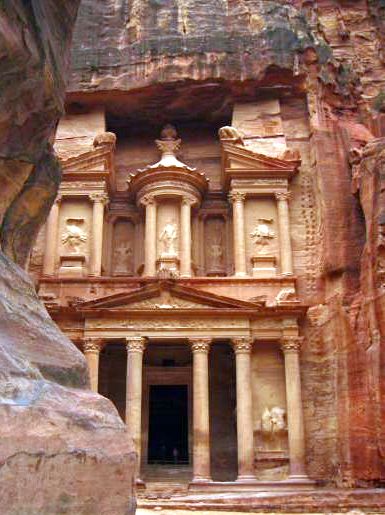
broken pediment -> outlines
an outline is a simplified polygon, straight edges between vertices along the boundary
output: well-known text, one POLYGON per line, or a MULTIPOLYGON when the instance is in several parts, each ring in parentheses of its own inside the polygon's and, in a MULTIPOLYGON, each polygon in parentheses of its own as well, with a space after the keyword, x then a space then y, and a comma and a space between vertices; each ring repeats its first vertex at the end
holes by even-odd
POLYGON ((258 153, 248 149, 242 145, 222 141, 222 182, 227 188, 233 179, 247 179, 272 178, 289 180, 297 171, 300 164, 300 157, 298 153, 287 149, 281 157, 274 157, 258 153))
POLYGON ((159 281, 158 283, 147 285, 132 291, 120 293, 85 302, 78 305, 79 310, 92 310, 107 309, 113 311, 136 311, 149 310, 166 311, 176 309, 190 310, 193 309, 257 309, 265 304, 261 302, 250 302, 221 296, 208 292, 185 286, 178 285, 170 281, 159 281))

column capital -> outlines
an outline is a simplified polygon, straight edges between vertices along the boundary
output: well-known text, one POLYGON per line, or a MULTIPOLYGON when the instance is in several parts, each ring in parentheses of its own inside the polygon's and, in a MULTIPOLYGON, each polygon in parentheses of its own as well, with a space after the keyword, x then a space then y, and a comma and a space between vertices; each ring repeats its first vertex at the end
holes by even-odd
POLYGON ((144 196, 143 196, 139 202, 145 206, 152 205, 156 205, 156 199, 154 195, 149 194, 144 196))
POLYGON ((91 337, 87 337, 83 339, 83 352, 86 353, 94 353, 99 354, 101 350, 103 344, 103 340, 99 338, 91 337))
POLYGON ((280 339, 281 348, 284 353, 289 352, 293 352, 297 353, 299 352, 304 340, 304 337, 294 336, 287 336, 289 337, 284 337, 280 339))
POLYGON ((182 205, 189 206, 191 207, 192 206, 196 203, 196 199, 193 198, 189 196, 183 196, 181 202, 182 205))
POLYGON ((229 193, 228 197, 230 202, 243 202, 246 198, 246 193, 237 191, 233 191, 229 193))
POLYGON ((101 204, 105 205, 108 203, 109 199, 107 194, 102 192, 95 192, 88 195, 91 201, 95 203, 98 202, 103 203, 101 204))
POLYGON ((289 191, 285 191, 287 192, 275 192, 275 194, 274 194, 277 201, 289 201, 291 196, 291 192, 289 191))
POLYGON ((191 349, 193 353, 197 353, 201 352, 204 353, 208 353, 212 342, 212 339, 208 337, 195 337, 193 338, 189 338, 189 342, 191 346, 191 349))
POLYGON ((128 353, 134 352, 139 353, 143 353, 145 349, 146 342, 146 338, 142 337, 126 337, 126 348, 128 353))
POLYGON ((247 337, 236 337, 232 338, 232 344, 234 351, 236 354, 241 353, 250 353, 252 349, 252 346, 253 342, 251 338, 247 337))

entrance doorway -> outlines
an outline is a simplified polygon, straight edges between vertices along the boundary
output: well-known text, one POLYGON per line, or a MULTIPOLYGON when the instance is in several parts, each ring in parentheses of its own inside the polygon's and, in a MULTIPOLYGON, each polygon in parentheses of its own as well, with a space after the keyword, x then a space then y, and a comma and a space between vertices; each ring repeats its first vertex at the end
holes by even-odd
POLYGON ((149 395, 149 424, 148 447, 148 464, 189 464, 188 441, 188 390, 187 385, 151 385, 149 395))

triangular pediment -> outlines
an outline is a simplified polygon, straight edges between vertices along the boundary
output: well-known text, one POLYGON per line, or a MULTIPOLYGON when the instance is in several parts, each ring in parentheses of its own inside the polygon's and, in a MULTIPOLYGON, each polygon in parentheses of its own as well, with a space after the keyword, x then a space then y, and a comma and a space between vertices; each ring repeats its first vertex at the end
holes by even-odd
POLYGON ((103 171, 108 172, 110 167, 110 163, 112 156, 112 149, 106 146, 104 147, 94 148, 73 156, 67 156, 60 159, 61 164, 64 172, 69 172, 74 173, 88 171, 103 171))
POLYGON ((264 304, 257 302, 250 302, 232 298, 217 295, 210 292, 200 290, 178 284, 172 281, 160 281, 154 284, 149 284, 137 289, 103 297, 82 303, 78 305, 78 309, 85 310, 93 310, 126 311, 145 311, 149 310, 166 312, 172 310, 187 310, 228 309, 256 309, 264 304))
POLYGON ((270 156, 253 151, 243 146, 232 143, 222 143, 222 172, 224 183, 228 185, 231 179, 270 178, 276 179, 280 178, 289 180, 297 171, 300 164, 299 156, 288 149, 286 155, 282 158, 270 156))

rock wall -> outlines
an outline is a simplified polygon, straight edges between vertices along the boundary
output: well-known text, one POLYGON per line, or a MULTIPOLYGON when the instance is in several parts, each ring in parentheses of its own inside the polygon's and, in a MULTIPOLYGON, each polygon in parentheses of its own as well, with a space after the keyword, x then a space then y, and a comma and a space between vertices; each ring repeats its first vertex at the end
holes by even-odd
POLYGON ((135 508, 134 485, 135 454, 124 424, 110 402, 88 390, 88 370, 83 356, 57 328, 38 299, 30 279, 17 264, 25 264, 35 237, 49 210, 57 193, 61 173, 51 145, 58 120, 63 110, 68 52, 79 1, 53 0, 23 2, 18 0, 6 1, 0 4, 0 184, 1 188, 0 211, 1 240, 0 267, 0 480, 1 512, 7 515, 19 513, 120 514, 133 513, 135 508))
POLYGON ((310 306, 309 315, 302 326, 306 341, 302 354, 302 362, 309 469, 312 476, 347 486, 382 482, 385 477, 383 466, 383 382, 384 326, 382 310, 382 219, 381 164, 384 140, 374 138, 384 136, 384 61, 383 50, 385 10, 382 2, 369 1, 341 2, 334 0, 294 0, 285 2, 254 0, 110 0, 103 2, 83 0, 75 32, 68 102, 107 106, 107 120, 116 124, 119 117, 143 125, 190 118, 231 119, 234 103, 254 101, 258 98, 280 98, 288 146, 300 150, 302 158, 301 174, 294 182, 294 193, 300 199, 291 206, 295 232, 294 251, 300 264, 297 270, 301 300, 310 306))

